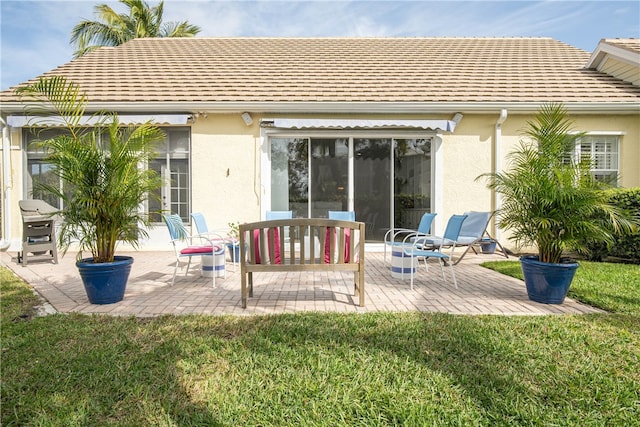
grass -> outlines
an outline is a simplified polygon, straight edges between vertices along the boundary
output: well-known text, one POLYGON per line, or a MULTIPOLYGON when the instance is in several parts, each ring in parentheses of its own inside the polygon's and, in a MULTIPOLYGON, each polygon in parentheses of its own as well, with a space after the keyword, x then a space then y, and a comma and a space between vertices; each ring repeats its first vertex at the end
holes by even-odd
POLYGON ((637 280, 614 267, 605 277, 607 294, 589 291, 595 279, 585 268, 589 281, 577 286, 576 292, 585 292, 617 314, 530 317, 482 316, 410 313, 349 315, 333 313, 288 314, 257 317, 170 316, 148 319, 70 314, 34 317, 34 306, 38 301, 27 286, 5 269, 0 269, 2 330, 1 421, 2 426, 123 426, 171 426, 302 425, 306 426, 459 425, 555 425, 572 426, 637 425, 640 418, 640 323, 637 304, 637 280), (636 289, 629 295, 611 296, 626 291, 629 281, 636 289))

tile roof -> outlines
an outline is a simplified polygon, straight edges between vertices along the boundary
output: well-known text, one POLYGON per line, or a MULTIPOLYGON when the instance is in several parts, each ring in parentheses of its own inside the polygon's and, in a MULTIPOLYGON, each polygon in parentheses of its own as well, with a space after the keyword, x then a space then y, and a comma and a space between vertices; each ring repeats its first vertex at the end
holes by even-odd
POLYGON ((628 50, 635 53, 640 53, 640 38, 629 38, 625 39, 619 38, 615 38, 613 39, 602 39, 601 42, 624 49, 628 50))
MULTIPOLYGON (((56 68, 44 75, 64 75, 80 84, 93 103, 143 103, 147 106, 166 103, 204 104, 251 103, 447 103, 481 104, 486 103, 536 103, 554 101, 568 103, 640 103, 640 88, 598 71, 584 68, 591 54, 550 38, 197 38, 158 38, 136 39, 117 47, 106 47, 56 68)), ((0 93, 0 101, 12 103, 16 99, 10 90, 0 93)))

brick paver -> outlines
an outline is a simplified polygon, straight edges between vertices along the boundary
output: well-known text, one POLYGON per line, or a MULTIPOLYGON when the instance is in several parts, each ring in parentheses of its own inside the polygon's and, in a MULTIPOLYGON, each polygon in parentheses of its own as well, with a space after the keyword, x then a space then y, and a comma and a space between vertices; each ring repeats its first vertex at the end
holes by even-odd
POLYGON ((494 255, 468 255, 456 268, 458 290, 453 287, 447 270, 444 282, 438 265, 434 262, 428 272, 421 269, 415 279, 415 288, 411 292, 408 280, 392 278, 381 252, 366 252, 365 307, 357 307, 353 292, 352 275, 347 273, 292 273, 254 274, 254 297, 248 300, 247 309, 242 309, 240 302, 240 272, 227 263, 226 278, 216 278, 216 288, 211 287, 211 278, 200 277, 199 264, 192 266, 186 277, 184 269, 178 271, 175 285, 170 287, 175 257, 172 252, 137 252, 127 254, 135 257, 124 300, 118 303, 106 305, 94 305, 89 303, 76 267, 74 253, 67 253, 57 265, 48 260, 30 260, 27 267, 17 264, 16 253, 0 253, 2 266, 7 266, 27 282, 58 312, 100 313, 113 315, 146 317, 170 314, 245 315, 285 313, 307 311, 332 311, 345 313, 382 312, 443 312, 459 314, 534 315, 600 312, 599 310, 567 298, 562 305, 545 305, 528 300, 523 282, 480 267, 479 262, 492 259, 505 259, 494 255))

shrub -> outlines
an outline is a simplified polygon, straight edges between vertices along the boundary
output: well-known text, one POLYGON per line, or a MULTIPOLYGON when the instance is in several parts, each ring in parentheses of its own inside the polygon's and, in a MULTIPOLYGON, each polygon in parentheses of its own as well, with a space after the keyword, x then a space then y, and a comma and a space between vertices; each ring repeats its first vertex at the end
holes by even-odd
MULTIPOLYGON (((606 245, 602 243, 589 242, 586 244, 589 250, 589 260, 601 261, 607 258, 619 258, 633 263, 640 264, 640 227, 630 231, 622 231, 618 233, 611 231, 614 235, 614 241, 611 245, 606 245)), ((608 190, 607 193, 610 203, 625 211, 631 216, 640 219, 640 187, 634 188, 619 188, 608 190)))

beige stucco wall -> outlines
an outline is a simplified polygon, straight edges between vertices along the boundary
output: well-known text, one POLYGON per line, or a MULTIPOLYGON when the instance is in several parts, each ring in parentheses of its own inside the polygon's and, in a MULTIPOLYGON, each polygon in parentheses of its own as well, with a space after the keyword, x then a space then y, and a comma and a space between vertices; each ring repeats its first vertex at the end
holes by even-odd
MULTIPOLYGON (((2 237, 12 240, 12 246, 8 249, 11 251, 17 251, 21 249, 22 221, 18 201, 25 198, 24 191, 24 182, 23 180, 26 175, 24 168, 21 133, 21 129, 11 129, 10 136, 11 143, 10 156, 11 179, 9 183, 2 182, 2 186, 3 190, 10 185, 9 193, 10 204, 11 208, 9 212, 4 212, 5 208, 4 204, 5 200, 5 195, 3 191, 1 199, 1 208, 3 211, 3 221, 10 220, 10 234, 2 237)), ((0 176, 4 176, 4 165, 0 164, 0 176)), ((3 235, 5 226, 4 221, 2 227, 3 235)), ((0 152, 2 152, 2 147, 0 144, 0 152)))
MULTIPOLYGON (((446 222, 441 219, 469 210, 493 210, 497 208, 495 195, 486 188, 486 181, 475 179, 483 173, 496 171, 496 167, 506 170, 509 166, 507 155, 517 147, 528 121, 533 119, 534 115, 509 114, 501 129, 500 159, 497 165, 495 157, 495 127, 498 116, 497 112, 495 116, 466 114, 453 134, 445 134, 443 138, 443 212, 439 212, 441 229, 446 222)), ((593 115, 571 116, 575 131, 624 133, 620 137, 619 155, 620 185, 624 187, 640 187, 640 115, 619 115, 615 116, 593 115)), ((507 247, 515 249, 513 243, 508 240, 509 234, 508 230, 498 230, 493 220, 489 230, 494 236, 499 236, 502 243, 507 247)))
MULTIPOLYGON (((226 227, 232 221, 246 222, 261 219, 261 199, 269 183, 261 182, 261 135, 259 126, 260 114, 252 113, 254 122, 251 126, 245 125, 239 114, 213 114, 198 117, 191 127, 191 157, 190 161, 192 197, 192 211, 205 213, 210 228, 226 227)), ((440 233, 450 215, 470 210, 495 210, 496 198, 486 187, 484 180, 475 180, 480 174, 495 171, 495 125, 500 114, 470 114, 463 111, 464 117, 453 133, 443 133, 441 150, 442 162, 441 178, 442 210, 438 212, 440 233)), ((640 115, 605 116, 601 115, 574 116, 576 130, 599 132, 621 132, 620 157, 621 185, 625 187, 640 186, 640 115)), ((11 136, 12 150, 11 237, 19 240, 23 229, 17 201, 26 197, 24 193, 24 165, 20 130, 14 129, 11 136)), ((508 167, 505 157, 517 144, 527 121, 534 116, 509 113, 501 131, 502 142, 500 146, 502 168, 508 167)), ((507 243, 508 233, 502 231, 500 235, 502 243, 507 243)), ((321 115, 327 118, 349 117, 344 115, 321 115)), ((490 230, 495 236, 496 230, 492 222, 490 230)), ((162 245, 166 249, 166 240, 163 234, 162 245)), ((373 115, 369 118, 384 118, 373 115)), ((451 118, 447 115, 436 118, 451 118)))
POLYGON ((493 128, 497 117, 465 115, 452 134, 443 134, 443 180, 442 184, 443 204, 443 211, 438 213, 443 226, 451 214, 460 214, 469 210, 480 211, 491 210, 492 204, 491 192, 487 189, 485 183, 481 180, 476 181, 477 177, 483 173, 489 172, 492 164, 493 152, 493 128))
POLYGON ((260 130, 256 116, 251 126, 246 126, 238 114, 232 115, 210 115, 198 118, 192 127, 191 165, 192 185, 192 211, 205 213, 209 228, 224 228, 231 222, 245 222, 258 220, 260 216, 260 197, 261 193, 260 172, 260 130))

